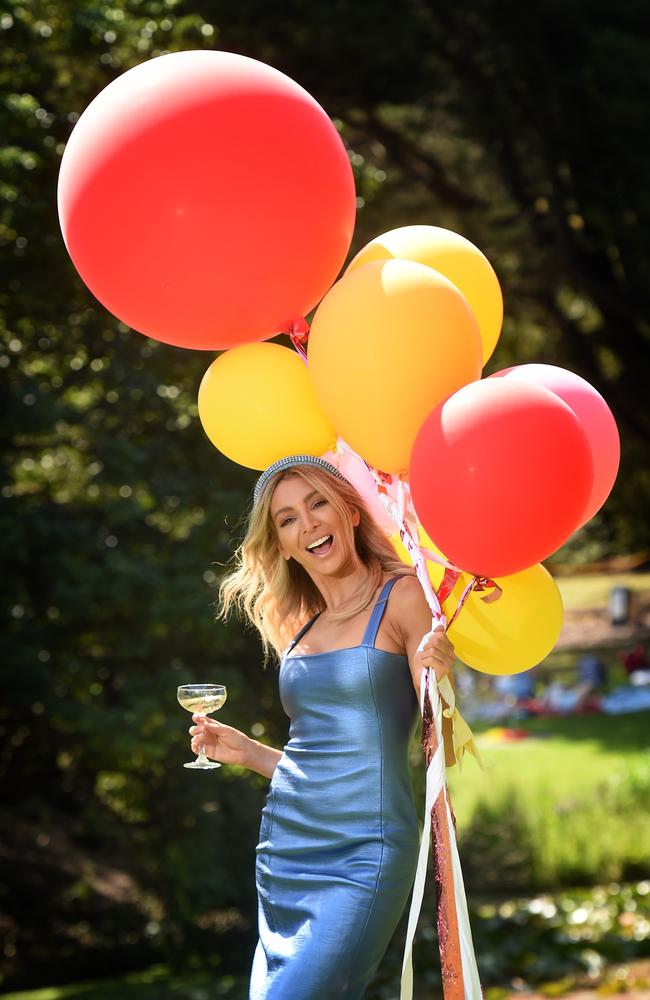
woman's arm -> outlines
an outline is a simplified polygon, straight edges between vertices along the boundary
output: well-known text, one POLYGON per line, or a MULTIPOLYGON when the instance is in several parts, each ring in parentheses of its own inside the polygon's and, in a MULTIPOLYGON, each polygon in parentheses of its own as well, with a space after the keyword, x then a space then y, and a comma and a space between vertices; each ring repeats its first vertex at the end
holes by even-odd
POLYGON ((273 774, 282 752, 250 738, 240 731, 208 717, 197 714, 192 717, 195 724, 189 730, 192 737, 191 744, 193 752, 198 753, 204 745, 206 756, 225 764, 238 764, 270 778, 273 774))
MULTIPOLYGON (((427 667, 433 669, 438 680, 450 673, 455 654, 453 645, 447 636, 442 626, 430 635, 420 651, 419 647, 425 635, 431 631, 431 613, 418 580, 413 577, 408 577, 395 585, 393 592, 398 599, 393 606, 394 619, 401 629, 401 633, 416 691, 419 699, 422 670, 427 667)), ((450 766, 457 762, 453 745, 453 725, 451 720, 443 716, 442 723, 442 731, 446 764, 450 766)))
POLYGON ((418 650, 423 638, 431 629, 431 620, 432 616, 420 584, 416 577, 405 577, 395 585, 389 602, 390 616, 400 636, 408 659, 415 688, 419 695, 421 673, 426 666, 434 669, 438 681, 451 671, 455 655, 453 646, 442 627, 429 636, 422 650, 418 650))
POLYGON ((282 751, 276 749, 260 743, 256 741, 251 741, 253 744, 251 761, 247 766, 252 770, 261 775, 271 778, 278 763, 282 755, 282 751))

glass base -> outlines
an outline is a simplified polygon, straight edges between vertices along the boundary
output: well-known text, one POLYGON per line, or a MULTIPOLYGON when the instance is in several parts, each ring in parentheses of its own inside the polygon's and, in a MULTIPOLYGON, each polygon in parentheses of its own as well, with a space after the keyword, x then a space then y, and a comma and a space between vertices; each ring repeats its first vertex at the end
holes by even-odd
POLYGON ((218 768, 222 765, 217 762, 210 761, 206 759, 205 761, 196 760, 191 762, 185 763, 182 765, 186 768, 199 769, 209 769, 218 768))

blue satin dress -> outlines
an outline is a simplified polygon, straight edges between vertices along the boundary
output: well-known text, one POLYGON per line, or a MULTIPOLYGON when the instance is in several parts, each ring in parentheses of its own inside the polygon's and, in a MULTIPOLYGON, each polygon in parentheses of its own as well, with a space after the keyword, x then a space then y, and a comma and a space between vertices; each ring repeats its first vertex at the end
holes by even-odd
POLYGON ((417 703, 406 656, 374 648, 377 633, 395 577, 386 583, 374 607, 361 646, 292 657, 290 652, 316 619, 312 619, 293 640, 280 665, 280 697, 290 721, 289 740, 274 773, 262 818, 256 868, 259 911, 259 941, 254 957, 249 1000, 359 1000, 381 960, 405 906, 413 881, 417 859, 419 832, 406 755, 417 703))

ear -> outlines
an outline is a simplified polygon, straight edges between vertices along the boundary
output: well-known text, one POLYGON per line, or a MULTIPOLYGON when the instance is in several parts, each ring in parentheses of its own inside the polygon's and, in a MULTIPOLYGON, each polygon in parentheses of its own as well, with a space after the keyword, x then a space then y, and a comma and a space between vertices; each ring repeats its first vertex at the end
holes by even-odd
POLYGON ((360 511, 356 508, 351 508, 351 518, 353 527, 357 527, 360 522, 360 511))

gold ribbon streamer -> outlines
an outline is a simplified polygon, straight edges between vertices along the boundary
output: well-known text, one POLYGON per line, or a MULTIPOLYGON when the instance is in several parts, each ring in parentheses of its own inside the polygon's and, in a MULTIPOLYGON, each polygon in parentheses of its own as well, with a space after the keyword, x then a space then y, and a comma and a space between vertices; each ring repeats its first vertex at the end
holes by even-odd
POLYGON ((438 688, 441 696, 446 705, 443 709, 443 717, 450 721, 451 731, 451 744, 453 759, 447 761, 448 766, 458 763, 460 771, 462 768, 463 759, 466 752, 470 753, 475 759, 482 770, 485 770, 473 733, 469 725, 457 708, 455 692, 449 676, 445 676, 438 683, 438 688))

